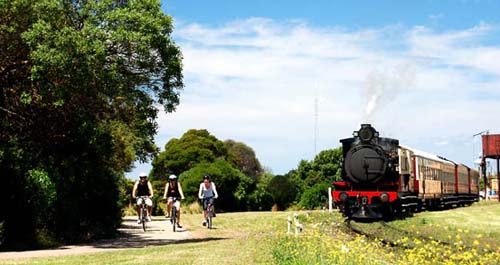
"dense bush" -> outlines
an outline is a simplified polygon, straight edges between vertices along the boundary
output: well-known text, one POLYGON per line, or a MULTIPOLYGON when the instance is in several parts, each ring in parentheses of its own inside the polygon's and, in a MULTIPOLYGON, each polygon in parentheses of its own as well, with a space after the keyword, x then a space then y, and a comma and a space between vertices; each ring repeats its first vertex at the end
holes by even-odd
POLYGON ((299 180, 294 178, 293 175, 275 175, 270 181, 268 185, 267 190, 271 195, 276 206, 278 210, 283 210, 290 206, 290 205, 294 203, 300 194, 300 184, 299 180))
POLYGON ((264 173, 257 183, 255 189, 248 197, 248 204, 249 210, 256 211, 263 211, 270 210, 274 203, 273 197, 267 187, 268 187, 269 183, 274 176, 269 173, 264 173))
POLYGON ((124 177, 122 177, 121 179, 120 177, 119 188, 120 186, 119 192, 120 202, 120 206, 124 209, 131 207, 134 207, 135 201, 132 197, 132 193, 134 184, 135 184, 135 180, 128 179, 124 177))
MULTIPOLYGON (((292 203, 299 203, 299 206, 310 209, 323 206, 329 195, 324 191, 331 187, 332 182, 340 180, 340 173, 341 169, 340 164, 342 157, 342 150, 340 146, 339 148, 324 150, 319 153, 312 161, 303 160, 299 162, 297 169, 292 170, 286 174, 297 183, 298 187, 297 196, 292 203)), ((291 196, 289 199, 292 200, 291 196)))
POLYGON ((155 181, 151 181, 154 191, 154 195, 152 199, 153 202, 152 215, 158 215, 162 216, 165 215, 165 208, 163 204, 167 203, 166 202, 163 198, 165 187, 165 181, 157 180, 155 181))
POLYGON ((0 222, 0 245, 3 245, 4 239, 4 231, 3 222, 0 222))
POLYGON ((332 186, 327 183, 318 183, 313 186, 302 193, 300 201, 300 206, 307 209, 311 209, 324 207, 328 207, 328 188, 332 186))
POLYGON ((198 200, 197 195, 198 195, 199 187, 204 175, 210 175, 212 180, 216 185, 219 197, 216 203, 218 210, 229 211, 241 210, 246 208, 245 202, 247 190, 250 190, 252 184, 252 180, 230 164, 227 161, 219 159, 212 163, 201 163, 189 170, 181 174, 180 179, 186 198, 186 203, 190 203, 198 200))

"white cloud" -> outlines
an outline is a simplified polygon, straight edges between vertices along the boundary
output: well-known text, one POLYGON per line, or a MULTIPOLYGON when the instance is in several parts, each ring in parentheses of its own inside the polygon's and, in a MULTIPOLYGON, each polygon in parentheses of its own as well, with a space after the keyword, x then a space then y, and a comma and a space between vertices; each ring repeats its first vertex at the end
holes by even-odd
POLYGON ((156 142, 162 147, 172 137, 179 137, 187 130, 193 128, 206 128, 220 139, 233 139, 244 142, 253 147, 262 163, 272 168, 275 173, 283 173, 295 167, 300 159, 312 159, 314 154, 314 110, 315 94, 319 97, 318 128, 318 150, 336 147, 339 139, 349 137, 364 119, 365 109, 371 95, 367 95, 367 82, 389 82, 377 85, 388 87, 379 94, 378 106, 369 118, 382 135, 397 138, 406 145, 469 163, 472 156, 472 134, 485 129, 500 132, 496 110, 500 104, 500 46, 481 44, 492 34, 498 34, 500 28, 483 23, 468 29, 440 32, 421 26, 406 28, 398 24, 382 28, 354 30, 337 27, 318 28, 301 21, 279 22, 264 18, 249 18, 214 27, 197 24, 187 24, 176 27, 175 37, 184 54, 185 91, 181 95, 181 103, 176 112, 171 114, 161 114, 159 119, 160 129, 156 142), (409 82, 401 81, 403 74, 412 78, 409 82), (369 78, 374 73, 382 78, 369 78))

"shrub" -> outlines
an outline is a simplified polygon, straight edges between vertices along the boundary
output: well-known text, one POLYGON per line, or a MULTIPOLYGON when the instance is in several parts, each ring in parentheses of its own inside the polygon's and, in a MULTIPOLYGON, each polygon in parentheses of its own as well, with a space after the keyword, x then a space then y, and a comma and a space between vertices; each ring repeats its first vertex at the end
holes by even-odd
POLYGON ((198 201, 198 193, 199 187, 204 175, 209 174, 216 185, 219 197, 216 203, 216 208, 223 211, 232 211, 246 209, 246 192, 251 190, 252 180, 235 168, 228 162, 224 160, 217 160, 212 163, 201 163, 180 175, 180 179, 186 198, 186 203, 190 203, 198 201))
POLYGON ((184 204, 185 205, 181 205, 181 210, 182 208, 183 213, 196 214, 201 214, 203 211, 203 209, 200 203, 196 202, 194 202, 188 205, 184 204))
POLYGON ((3 226, 4 222, 0 222, 0 246, 2 246, 4 239, 4 228, 3 226))
POLYGON ((313 209, 319 207, 327 206, 328 202, 328 187, 331 186, 327 183, 318 183, 313 186, 309 189, 308 189, 302 194, 300 202, 300 206, 301 206, 307 209, 313 209))
POLYGON ((280 210, 284 210, 289 206, 296 200, 297 196, 300 192, 299 184, 292 176, 288 175, 275 175, 270 181, 267 187, 267 191, 272 197, 277 209, 280 210))

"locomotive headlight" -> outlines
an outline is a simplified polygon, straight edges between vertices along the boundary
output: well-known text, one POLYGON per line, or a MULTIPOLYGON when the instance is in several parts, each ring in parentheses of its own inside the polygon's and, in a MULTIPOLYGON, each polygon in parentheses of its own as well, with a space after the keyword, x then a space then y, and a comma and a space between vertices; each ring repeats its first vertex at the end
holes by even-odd
POLYGON ((339 197, 341 201, 347 201, 348 197, 348 194, 345 192, 341 192, 343 193, 340 193, 339 197))
POLYGON ((386 193, 382 193, 380 196, 381 201, 384 202, 384 203, 389 201, 389 195, 386 193))

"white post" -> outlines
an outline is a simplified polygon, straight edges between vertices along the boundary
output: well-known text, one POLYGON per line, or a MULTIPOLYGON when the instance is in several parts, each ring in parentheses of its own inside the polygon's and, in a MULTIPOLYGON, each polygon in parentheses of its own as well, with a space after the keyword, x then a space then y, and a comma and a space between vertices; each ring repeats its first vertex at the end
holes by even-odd
POLYGON ((332 212, 333 210, 332 204, 333 202, 332 198, 331 187, 329 187, 328 190, 329 206, 329 212, 332 212))
POLYGON ((292 220, 290 215, 288 215, 288 228, 287 233, 290 234, 291 232, 291 228, 292 220))
POLYGON ((298 218, 298 214, 296 213, 294 213, 295 229, 295 236, 298 236, 299 232, 301 232, 303 228, 303 225, 299 223, 298 218))

